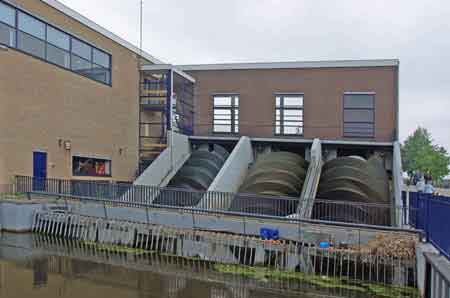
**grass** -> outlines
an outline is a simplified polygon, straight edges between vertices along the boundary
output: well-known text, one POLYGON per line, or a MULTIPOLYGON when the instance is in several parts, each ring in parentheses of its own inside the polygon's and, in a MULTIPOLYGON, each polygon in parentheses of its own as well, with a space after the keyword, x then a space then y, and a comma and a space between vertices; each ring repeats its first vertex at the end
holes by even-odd
POLYGON ((100 250, 110 251, 127 253, 140 254, 146 254, 151 253, 150 251, 142 249, 136 248, 132 248, 127 246, 121 245, 105 244, 92 241, 82 241, 83 245, 94 247, 100 250))
POLYGON ((9 193, 0 193, 0 199, 25 199, 27 198, 25 194, 24 193, 20 193, 13 192, 9 193))
POLYGON ((219 272, 227 274, 241 275, 262 281, 275 280, 297 280, 311 286, 315 286, 324 289, 343 289, 351 291, 363 293, 369 297, 386 298, 409 297, 420 297, 418 290, 416 288, 395 286, 370 283, 361 282, 345 279, 335 278, 310 274, 305 274, 300 272, 275 270, 261 267, 251 267, 236 265, 215 264, 214 269, 219 272))

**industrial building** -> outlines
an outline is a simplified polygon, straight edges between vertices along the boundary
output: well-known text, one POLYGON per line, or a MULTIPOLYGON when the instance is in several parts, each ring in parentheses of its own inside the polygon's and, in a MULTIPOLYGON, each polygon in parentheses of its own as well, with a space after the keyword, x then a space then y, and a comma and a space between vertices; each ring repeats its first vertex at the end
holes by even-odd
MULTIPOLYGON (((399 94, 399 60, 370 60, 188 65, 171 65, 162 62, 55 0, 0 0, 0 127, 0 184, 7 184, 16 175, 61 178, 75 180, 125 182, 163 187, 169 186, 190 190, 254 193, 264 195, 312 198, 318 193, 329 199, 374 202, 393 202, 399 199, 400 156, 398 144, 399 94), (338 157, 347 157, 331 174, 321 176, 323 164, 338 157), (379 187, 371 185, 372 178, 380 182, 379 187)), ((205 204, 200 196, 180 203, 189 206, 205 204)), ((151 200, 166 203, 172 199, 162 194, 151 200)), ((264 205, 256 198, 247 208, 264 205)), ((233 209, 233 201, 222 208, 233 209)))

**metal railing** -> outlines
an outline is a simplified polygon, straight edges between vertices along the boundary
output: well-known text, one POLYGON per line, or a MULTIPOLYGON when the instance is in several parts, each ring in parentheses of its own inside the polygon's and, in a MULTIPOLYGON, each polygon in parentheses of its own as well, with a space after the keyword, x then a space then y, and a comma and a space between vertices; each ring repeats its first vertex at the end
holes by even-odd
MULTIPOLYGON (((154 207, 158 208, 165 207, 172 209, 185 209, 202 212, 222 213, 237 215, 267 216, 283 219, 303 219, 310 220, 310 218, 301 218, 297 213, 299 198, 237 193, 206 191, 197 191, 164 187, 137 185, 125 183, 71 180, 22 176, 16 176, 15 188, 17 192, 28 193, 42 193, 68 197, 88 199, 124 206, 130 206, 140 208, 154 207)), ((397 212, 404 215, 406 206, 393 207, 385 204, 370 204, 340 201, 333 201, 316 199, 314 204, 312 220, 317 220, 329 222, 336 222, 383 226, 390 226, 392 214, 397 212)), ((403 225, 409 224, 408 220, 415 217, 400 216, 403 220, 403 225)), ((411 205, 408 211, 415 216, 415 210, 411 205)))
POLYGON ((417 229, 423 230, 428 242, 432 243, 438 250, 450 260, 450 239, 449 235, 450 221, 450 197, 440 196, 415 192, 409 192, 409 208, 418 211, 416 212, 409 212, 410 223, 417 229))
MULTIPOLYGON (((314 204, 312 218, 331 221, 357 223, 362 223, 372 225, 390 225, 391 221, 391 213, 392 209, 390 205, 386 204, 361 203, 353 202, 351 203, 343 201, 333 201, 316 199, 314 204)), ((400 207, 394 209, 395 212, 403 213, 405 209, 400 207)), ((403 221, 401 225, 408 225, 407 218, 402 216, 403 221)))
POLYGON ((15 184, 0 184, 0 194, 7 195, 14 194, 16 193, 15 184))

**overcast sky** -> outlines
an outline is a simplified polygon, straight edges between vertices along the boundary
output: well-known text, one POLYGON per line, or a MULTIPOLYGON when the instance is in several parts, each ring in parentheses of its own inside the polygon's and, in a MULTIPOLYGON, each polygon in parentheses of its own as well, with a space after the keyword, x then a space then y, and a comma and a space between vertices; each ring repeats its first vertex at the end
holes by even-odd
MULTIPOLYGON (((380 0, 232 0, 144 0, 144 49, 154 56, 165 62, 176 64, 309 60, 400 58, 400 133, 402 140, 420 124, 430 130, 436 142, 450 149, 450 73, 450 1, 380 0)), ((137 45, 139 41, 139 0, 61 0, 62 2, 118 35, 137 45)))

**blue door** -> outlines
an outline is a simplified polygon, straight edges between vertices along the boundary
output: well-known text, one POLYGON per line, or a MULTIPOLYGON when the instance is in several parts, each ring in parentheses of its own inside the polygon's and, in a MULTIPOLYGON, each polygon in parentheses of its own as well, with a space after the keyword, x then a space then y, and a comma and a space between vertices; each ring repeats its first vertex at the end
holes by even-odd
POLYGON ((33 152, 33 191, 44 191, 45 189, 46 180, 47 176, 47 153, 45 152, 33 152))

